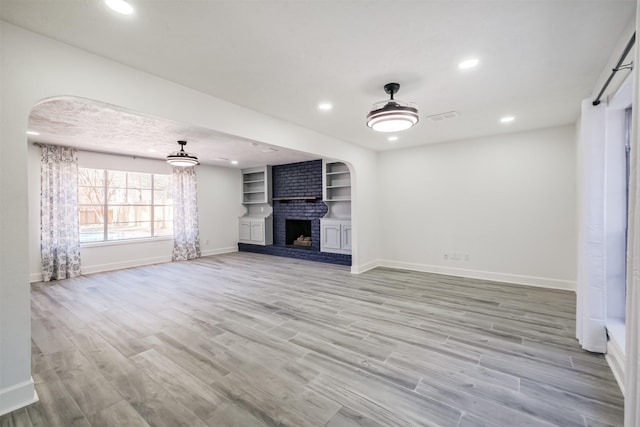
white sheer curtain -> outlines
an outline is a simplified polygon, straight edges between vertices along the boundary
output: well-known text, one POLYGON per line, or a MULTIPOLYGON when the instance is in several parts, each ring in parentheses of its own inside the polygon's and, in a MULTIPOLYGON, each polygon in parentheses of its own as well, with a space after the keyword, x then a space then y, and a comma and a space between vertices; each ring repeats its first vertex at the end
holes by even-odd
POLYGON ((583 100, 578 137, 578 223, 578 256, 576 330, 576 336, 584 349, 593 352, 605 353, 607 341, 605 325, 606 315, 606 292, 605 281, 606 277, 605 260, 605 178, 606 108, 605 103, 593 107, 591 99, 583 100))
MULTIPOLYGON (((637 68, 634 66, 634 87, 630 169, 627 256, 627 296, 625 354, 625 427, 635 427, 640 426, 640 157, 639 128, 640 122, 638 115, 640 108, 640 80, 637 68)), ((635 64, 640 63, 640 49, 635 48, 635 64)), ((640 8, 638 8, 636 22, 640 25, 640 8)))
POLYGON ((173 184, 174 213, 173 217, 174 227, 174 244, 172 258, 175 261, 186 260, 197 258, 201 256, 200 247, 198 221, 197 190, 197 180, 195 167, 173 167, 173 172, 172 176, 173 184))
POLYGON ((78 207, 78 168, 77 153, 75 149, 64 147, 43 145, 41 161, 41 249, 42 271, 44 281, 63 279, 80 275, 80 253, 78 207))

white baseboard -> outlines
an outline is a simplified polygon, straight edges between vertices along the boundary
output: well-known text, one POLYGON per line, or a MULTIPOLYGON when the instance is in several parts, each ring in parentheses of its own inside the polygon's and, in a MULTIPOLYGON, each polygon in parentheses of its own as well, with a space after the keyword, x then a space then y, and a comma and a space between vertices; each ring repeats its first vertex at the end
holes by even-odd
POLYGON ((87 266, 82 266, 81 268, 82 274, 90 274, 109 271, 155 264, 169 262, 171 261, 171 254, 168 255, 123 261, 87 266))
MULTIPOLYGON (((171 255, 166 256, 154 257, 124 261, 86 266, 81 266, 81 274, 90 274, 136 267, 167 262, 171 262, 171 255)), ((30 283, 39 282, 43 280, 42 273, 30 273, 30 283)))
POLYGON ((625 392, 624 383, 625 355, 616 341, 613 336, 609 335, 609 339, 607 343, 607 351, 605 358, 612 371, 621 391, 624 397, 625 392))
POLYGON ((42 273, 31 273, 29 277, 29 282, 31 283, 40 282, 43 280, 43 276, 42 273))
POLYGON ((233 246, 233 247, 210 249, 201 251, 201 256, 207 256, 223 254, 227 253, 238 252, 238 248, 237 246, 233 246))
POLYGON ((379 266, 379 260, 375 260, 361 265, 352 265, 351 269, 351 273, 354 274, 360 274, 375 268, 379 266))
MULTIPOLYGON (((155 264, 169 262, 171 261, 171 253, 166 256, 153 257, 131 260, 87 266, 82 266, 82 274, 90 274, 109 271, 155 264)), ((237 245, 232 247, 210 249, 202 251, 201 256, 208 256, 234 252, 238 251, 237 245)), ((38 282, 42 281, 42 273, 30 273, 30 283, 38 282)))
POLYGON ((0 416, 16 410, 36 402, 39 400, 32 377, 29 380, 7 387, 0 389, 0 416))
POLYGON ((525 285, 564 290, 575 291, 577 282, 573 281, 541 277, 492 272, 443 266, 439 266, 390 260, 378 260, 378 266, 383 267, 449 275, 470 278, 500 282, 525 285))

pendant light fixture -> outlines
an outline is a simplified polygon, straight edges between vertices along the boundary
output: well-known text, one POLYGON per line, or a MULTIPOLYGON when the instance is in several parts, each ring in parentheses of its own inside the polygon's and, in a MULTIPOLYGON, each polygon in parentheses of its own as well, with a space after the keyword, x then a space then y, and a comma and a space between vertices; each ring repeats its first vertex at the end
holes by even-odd
POLYGON ((187 143, 187 141, 181 141, 176 142, 182 147, 179 151, 171 153, 167 156, 166 161, 173 166, 184 167, 190 166, 194 166, 199 164, 198 158, 192 152, 191 154, 184 151, 184 147, 187 143))
POLYGON ((395 83, 389 83, 384 86, 385 93, 390 94, 390 100, 374 104, 371 111, 367 114, 367 126, 376 131, 381 132, 398 132, 408 129, 416 124, 419 120, 418 111, 414 103, 404 103, 394 100, 394 94, 398 92, 401 84, 395 83))

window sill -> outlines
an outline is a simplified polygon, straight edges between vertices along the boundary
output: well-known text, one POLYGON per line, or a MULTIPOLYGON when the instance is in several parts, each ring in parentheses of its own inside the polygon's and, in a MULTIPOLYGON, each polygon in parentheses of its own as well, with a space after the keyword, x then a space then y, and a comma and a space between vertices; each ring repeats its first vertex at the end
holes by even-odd
POLYGON ((80 243, 80 248, 87 248, 107 246, 111 246, 127 244, 145 243, 162 241, 173 240, 173 236, 161 236, 163 237, 143 238, 138 238, 115 240, 108 241, 90 242, 80 243))

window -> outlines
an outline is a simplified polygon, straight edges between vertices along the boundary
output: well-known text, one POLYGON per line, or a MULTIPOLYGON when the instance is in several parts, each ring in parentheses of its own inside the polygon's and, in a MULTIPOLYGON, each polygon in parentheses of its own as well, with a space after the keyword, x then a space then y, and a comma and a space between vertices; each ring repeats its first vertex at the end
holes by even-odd
POLYGON ((79 168, 78 197, 80 232, 80 242, 84 243, 89 242, 110 241, 128 239, 173 236, 173 206, 171 182, 171 175, 166 175, 105 170, 97 169, 79 168))
POLYGON ((630 75, 614 96, 608 101, 605 129, 606 127, 605 161, 604 236, 605 281, 606 309, 606 325, 608 336, 624 354, 625 344, 626 302, 627 280, 627 237, 631 138, 633 110, 633 83, 630 75))

